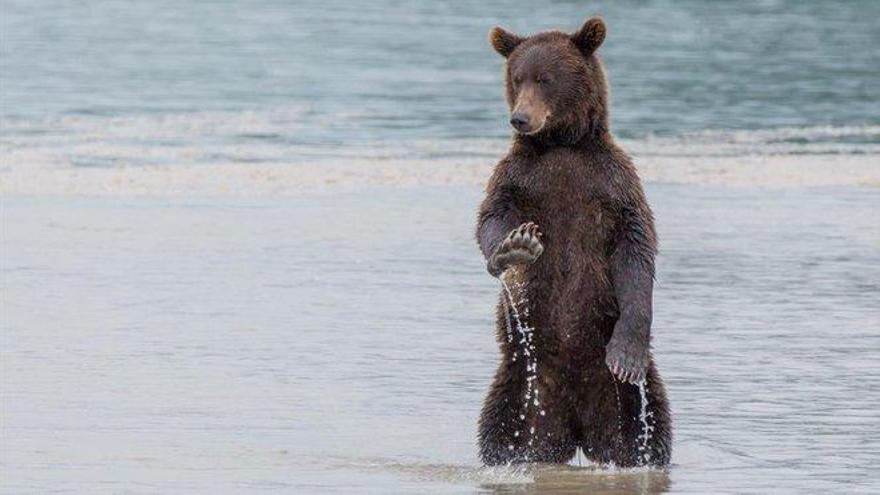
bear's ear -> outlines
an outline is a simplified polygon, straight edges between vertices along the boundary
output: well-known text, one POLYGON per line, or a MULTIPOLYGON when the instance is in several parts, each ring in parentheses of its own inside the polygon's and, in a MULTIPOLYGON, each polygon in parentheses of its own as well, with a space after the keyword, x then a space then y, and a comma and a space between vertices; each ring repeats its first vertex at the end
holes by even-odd
POLYGON ((598 17, 594 17, 587 20, 581 28, 577 32, 572 35, 572 40, 582 53, 588 57, 601 45, 605 38, 606 34, 606 26, 603 20, 598 17))
POLYGON ((496 26, 491 31, 489 36, 490 42, 495 50, 497 52, 504 57, 507 58, 523 40, 525 39, 514 34, 508 32, 501 28, 496 26))

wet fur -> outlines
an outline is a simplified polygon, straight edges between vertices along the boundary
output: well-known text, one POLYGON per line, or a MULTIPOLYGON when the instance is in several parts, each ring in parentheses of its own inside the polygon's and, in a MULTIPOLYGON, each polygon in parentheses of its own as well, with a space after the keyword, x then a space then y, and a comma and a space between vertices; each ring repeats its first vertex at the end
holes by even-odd
POLYGON ((594 52, 604 37, 604 23, 592 19, 575 35, 553 32, 523 38, 496 28, 489 37, 497 51, 508 58, 506 90, 508 104, 513 109, 519 89, 513 80, 550 72, 555 84, 540 90, 545 105, 550 105, 552 118, 537 135, 515 135, 509 153, 496 165, 478 214, 477 239, 484 256, 489 260, 506 234, 526 221, 539 224, 545 252, 531 265, 517 265, 506 272, 505 281, 523 291, 529 315, 523 319, 534 329, 541 407, 525 407, 526 372, 524 359, 513 360, 519 341, 507 342, 509 309, 502 299, 497 306, 497 335, 503 355, 483 408, 479 426, 480 457, 487 464, 531 461, 560 463, 568 461, 579 446, 590 460, 624 467, 642 464, 638 447, 642 426, 639 420, 640 398, 638 386, 615 379, 606 363, 606 351, 622 357, 634 369, 646 369, 650 420, 654 430, 648 447, 652 465, 667 465, 671 452, 671 425, 665 391, 649 351, 656 238, 652 214, 629 155, 616 145, 609 130, 607 85, 602 64, 594 52), (535 426, 533 445, 528 447, 529 427, 535 426))

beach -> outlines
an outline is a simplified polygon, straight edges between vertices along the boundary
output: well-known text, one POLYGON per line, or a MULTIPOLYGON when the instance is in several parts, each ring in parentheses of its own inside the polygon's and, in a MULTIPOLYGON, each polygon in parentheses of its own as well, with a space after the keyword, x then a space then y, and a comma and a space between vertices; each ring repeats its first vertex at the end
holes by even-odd
MULTIPOLYGON (((319 147, 297 147, 298 157, 291 158, 289 144, 270 139, 257 139, 257 143, 234 143, 220 149, 221 157, 204 156, 219 153, 217 148, 166 146, 154 142, 179 129, 178 138, 186 136, 195 141, 202 133, 215 132, 204 121, 211 118, 239 119, 241 129, 256 116, 252 115, 180 116, 171 124, 151 118, 106 119, 78 118, 46 125, 47 129, 63 127, 64 131, 46 131, 46 135, 18 138, 5 150, 0 175, 0 195, 171 196, 295 197, 307 194, 350 192, 374 187, 477 186, 485 185, 497 160, 506 152, 507 143, 500 139, 410 142, 327 153, 319 147), (151 136, 149 141, 138 140, 146 132, 151 136), (100 135, 100 146, 93 145, 100 135)), ((650 183, 727 186, 775 189, 848 186, 880 188, 880 126, 844 128, 825 127, 779 129, 769 132, 719 132, 687 135, 673 138, 623 139, 619 143, 632 154, 642 179, 650 183)), ((263 120, 270 121, 270 115, 259 115, 263 120)))
POLYGON ((367 7, 336 0, 256 3, 102 2, 91 4, 10 1, 3 6, 0 85, 0 490, 4 493, 534 493, 878 493, 880 452, 880 136, 876 2, 679 2, 552 3, 538 9, 512 2, 403 4, 382 0, 367 7), (590 465, 581 455, 563 466, 481 466, 476 453, 477 418, 498 361, 494 312, 500 289, 474 242, 475 214, 494 166, 511 140, 502 85, 502 60, 488 47, 486 32, 497 23, 524 34, 554 27, 573 29, 595 12, 604 16, 610 31, 602 51, 612 88, 612 129, 638 169, 656 219, 659 240, 652 334, 652 350, 668 392, 674 423, 673 462, 666 471, 590 465))

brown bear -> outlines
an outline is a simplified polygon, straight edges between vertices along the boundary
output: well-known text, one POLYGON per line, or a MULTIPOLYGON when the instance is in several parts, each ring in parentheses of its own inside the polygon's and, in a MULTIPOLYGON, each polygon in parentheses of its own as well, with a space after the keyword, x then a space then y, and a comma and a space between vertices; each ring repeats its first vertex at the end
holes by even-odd
POLYGON ((591 18, 574 34, 552 31, 521 38, 496 26, 489 37, 495 50, 506 58, 506 98, 511 111, 510 123, 516 129, 509 152, 496 166, 479 211, 476 237, 490 273, 505 282, 497 308, 497 332, 502 358, 484 404, 479 424, 479 449, 482 460, 489 465, 516 462, 565 463, 581 448, 592 462, 620 467, 668 465, 671 453, 671 422, 665 390, 649 350, 656 241, 653 216, 631 158, 616 144, 609 128, 608 91, 603 66, 595 52, 604 40, 607 28, 600 18, 591 18))

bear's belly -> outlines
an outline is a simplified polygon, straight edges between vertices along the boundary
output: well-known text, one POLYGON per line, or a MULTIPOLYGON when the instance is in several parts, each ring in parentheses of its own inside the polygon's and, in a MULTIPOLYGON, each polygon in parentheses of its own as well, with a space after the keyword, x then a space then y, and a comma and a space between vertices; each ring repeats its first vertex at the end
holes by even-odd
POLYGON ((548 366, 558 362, 560 367, 580 369, 604 362, 605 346, 610 338, 617 316, 612 287, 607 281, 609 277, 583 266, 576 272, 566 273, 558 269, 536 270, 532 267, 515 270, 511 282, 520 315, 534 332, 537 353, 544 356, 548 366))

